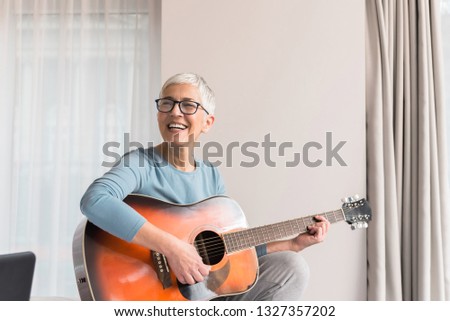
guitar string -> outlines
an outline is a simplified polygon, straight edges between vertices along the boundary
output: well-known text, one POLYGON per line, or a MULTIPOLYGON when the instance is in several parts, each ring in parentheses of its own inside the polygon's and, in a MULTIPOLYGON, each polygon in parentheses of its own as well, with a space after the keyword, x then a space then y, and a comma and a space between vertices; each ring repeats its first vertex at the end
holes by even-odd
MULTIPOLYGON (((270 227, 274 227, 278 225, 279 228, 284 228, 289 227, 293 229, 292 225, 290 226, 282 226, 283 224, 286 225, 291 222, 302 220, 304 224, 306 219, 309 221, 305 223, 315 223, 313 217, 317 215, 313 215, 311 216, 295 219, 281 223, 276 223, 260 227, 240 230, 235 232, 226 233, 226 235, 231 235, 235 233, 238 234, 244 234, 245 232, 256 231, 259 229, 262 229, 270 227)), ((217 241, 223 243, 221 237, 217 235, 215 236, 203 239, 200 241, 195 241, 193 245, 199 244, 208 246, 206 245, 213 243, 217 241)), ((319 215, 330 216, 335 217, 335 212, 340 212, 340 210, 335 210, 337 211, 327 212, 323 214, 316 214, 319 215)), ((305 225, 301 230, 306 229, 308 225, 305 225)), ((338 221, 332 220, 332 224, 338 221)), ((298 231, 298 233, 302 233, 306 231, 302 231, 298 231)), ((249 237, 254 237, 254 234, 249 237)), ((269 235, 274 237, 275 235, 269 235)), ((274 234, 277 232, 272 232, 274 234)), ((292 234, 296 234, 296 232, 292 234)))
MULTIPOLYGON (((278 231, 272 231, 264 233, 264 228, 261 230, 256 230, 246 229, 234 232, 227 233, 223 236, 229 239, 230 242, 234 241, 229 237, 234 233, 243 235, 245 239, 249 240, 262 239, 265 241, 264 237, 269 236, 270 238, 277 237, 281 233, 285 232, 288 228, 292 233, 288 235, 291 235, 299 233, 303 233, 307 231, 307 225, 303 226, 299 229, 300 226, 295 227, 291 225, 292 226, 279 226, 278 231), (283 228, 283 232, 279 230, 283 228), (256 233, 250 234, 255 231, 256 233), (260 234, 263 237, 259 237, 260 234), (258 233, 259 232, 263 232, 263 233, 258 233)), ((218 243, 223 243, 222 239, 219 235, 211 237, 202 239, 203 240, 194 241, 194 245, 200 245, 204 248, 209 249, 218 243)), ((281 237, 285 237, 282 234, 281 237)), ((239 238, 239 236, 236 237, 239 238)))
POLYGON ((218 256, 223 257, 225 252, 232 253, 241 250, 249 249, 255 246, 264 242, 251 243, 253 242, 248 243, 244 240, 236 240, 235 244, 227 244, 232 245, 227 248, 222 240, 223 239, 219 239, 215 241, 210 241, 208 247, 201 247, 195 246, 200 256, 203 257, 213 258, 218 256))
MULTIPOLYGON (((202 242, 195 242, 194 246, 195 245, 200 256, 204 256, 213 257, 221 255, 226 251, 226 246, 223 244, 228 242, 224 242, 218 235, 215 240, 211 240, 214 238, 209 238, 210 240, 207 244, 207 246, 202 246, 205 244, 198 245, 202 242)), ((242 249, 242 247, 247 248, 251 248, 257 244, 261 244, 267 242, 264 240, 261 242, 257 242, 251 245, 246 243, 253 243, 251 242, 247 242, 251 239, 247 237, 243 239, 235 240, 236 245, 231 244, 231 246, 228 252, 231 253, 236 251, 235 247, 237 246, 237 250, 242 249)), ((276 232, 271 234, 266 234, 269 236, 269 240, 277 237, 276 232)), ((301 233, 301 230, 297 232, 292 234, 301 233)))
MULTIPOLYGON (((335 217, 336 212, 340 212, 340 210, 335 210, 337 211, 325 212, 327 213, 318 214, 301 218, 294 219, 284 222, 280 223, 276 223, 263 226, 254 228, 250 228, 241 230, 234 232, 226 233, 226 235, 230 235, 235 233, 240 234, 242 234, 248 231, 258 231, 256 230, 261 229, 268 228, 277 226, 280 228, 284 228, 289 227, 293 228, 292 225, 288 226, 284 226, 282 225, 287 225, 291 222, 296 222, 302 220, 304 224, 306 219, 307 220, 309 221, 305 223, 313 223, 315 222, 313 218, 314 216, 318 215, 331 216, 331 218, 335 217)), ((203 244, 207 244, 209 239, 213 241, 219 237, 220 236, 213 236, 213 237, 202 239, 203 243, 203 244)), ((331 224, 339 221, 338 220, 331 220, 331 224)), ((305 229, 308 225, 305 225, 303 228, 305 229)))
MULTIPOLYGON (((217 257, 221 259, 226 251, 226 248, 222 240, 219 236, 215 236, 215 241, 209 241, 209 246, 198 248, 197 246, 197 250, 200 256, 207 257, 210 261, 217 257)), ((237 250, 232 246, 228 253, 230 253, 246 248, 252 248, 255 244, 250 245, 246 243, 243 245, 242 240, 235 240, 237 244, 237 250)), ((211 240, 212 238, 208 238, 211 240)))
MULTIPOLYGON (((214 254, 223 253, 226 247, 225 246, 226 240, 224 241, 217 234, 217 236, 206 238, 200 241, 194 241, 194 246, 196 246, 198 252, 202 254, 210 254, 211 257, 214 254), (198 246, 201 245, 201 248, 198 246)), ((335 218, 331 223, 339 222, 336 218, 336 212, 340 212, 341 210, 332 211, 320 214, 313 215, 306 217, 290 220, 295 221, 303 220, 303 224, 305 220, 309 220, 309 222, 314 223, 313 217, 318 215, 331 216, 335 218)), ((246 246, 253 247, 248 244, 242 244, 242 238, 240 239, 235 239, 236 243, 241 243, 236 245, 238 245, 238 249, 243 246, 248 247, 246 246)), ((228 234, 237 233, 243 234, 250 229, 245 229, 236 232, 232 232, 228 234)), ((342 211, 345 213, 354 209, 352 208, 343 208, 342 211)), ((300 233, 302 231, 298 231, 292 234, 300 233)), ((249 240, 248 235, 244 240, 249 240)), ((285 228, 285 226, 278 226, 281 228, 285 228)), ((275 237, 273 231, 271 236, 275 237)), ((254 235, 251 235, 252 239, 254 239, 254 235)), ((233 243, 233 240, 229 240, 229 242, 233 243)), ((279 224, 281 223, 275 223, 274 226, 279 224)), ((233 248, 233 244, 231 244, 231 248, 233 248)), ((288 223, 288 221, 283 223, 288 223)))
MULTIPOLYGON (((219 235, 211 237, 202 239, 203 240, 194 241, 194 245, 200 245, 204 248, 208 249, 218 243, 223 243, 222 239, 219 235)), ((258 237, 253 234, 252 235, 248 235, 253 232, 257 233, 264 230, 258 230, 245 229, 234 232, 226 233, 224 236, 225 238, 228 237, 230 242, 232 242, 229 236, 235 233, 242 235, 246 233, 248 234, 243 236, 247 239, 254 239, 258 237)), ((275 237, 277 234, 276 230, 271 232, 264 233, 262 238, 264 238, 264 234, 267 236, 271 236, 275 237)), ((306 231, 306 225, 299 230, 291 234, 301 233, 306 231)), ((279 229, 285 229, 289 226, 279 226, 279 229)), ((293 230, 296 228, 291 226, 290 225, 290 229, 293 230)), ((280 233, 280 231, 277 232, 280 233)))

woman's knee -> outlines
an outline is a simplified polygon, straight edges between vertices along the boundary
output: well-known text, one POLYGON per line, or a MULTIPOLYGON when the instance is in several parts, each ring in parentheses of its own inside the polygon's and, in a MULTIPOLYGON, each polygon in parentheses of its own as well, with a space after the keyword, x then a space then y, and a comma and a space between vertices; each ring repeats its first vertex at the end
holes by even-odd
POLYGON ((280 282, 280 276, 283 280, 283 283, 291 280, 297 282, 306 283, 309 279, 310 272, 309 267, 306 261, 303 256, 297 253, 289 251, 283 251, 270 254, 264 257, 264 270, 270 270, 269 274, 274 277, 276 277, 280 282))
POLYGON ((291 276, 290 278, 299 283, 304 284, 308 282, 310 275, 310 270, 308 265, 306 261, 303 256, 299 254, 294 252, 287 251, 285 252, 281 252, 282 262, 282 266, 286 268, 286 270, 290 272, 291 276))
POLYGON ((309 266, 303 256, 294 252, 287 251, 285 252, 278 252, 267 255, 264 260, 261 273, 261 278, 267 283, 272 284, 272 291, 270 291, 270 300, 300 300, 307 285, 309 280, 310 272, 309 266))

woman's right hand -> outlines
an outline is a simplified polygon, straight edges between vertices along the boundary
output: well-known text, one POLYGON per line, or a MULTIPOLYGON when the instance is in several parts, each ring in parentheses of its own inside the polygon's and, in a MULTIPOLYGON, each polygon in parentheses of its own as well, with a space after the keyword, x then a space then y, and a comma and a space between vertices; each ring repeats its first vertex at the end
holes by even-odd
POLYGON ((209 274, 210 266, 204 264, 201 258, 193 245, 181 240, 170 234, 156 227, 149 222, 145 222, 133 239, 132 242, 153 250, 162 254, 166 257, 170 268, 181 284, 194 284, 203 281, 205 277, 209 274))
POLYGON ((210 266, 203 263, 202 259, 197 252, 194 246, 178 239, 174 239, 171 243, 170 247, 166 250, 163 250, 165 256, 172 271, 180 283, 185 284, 189 284, 191 285, 203 281, 205 277, 209 274, 210 266))

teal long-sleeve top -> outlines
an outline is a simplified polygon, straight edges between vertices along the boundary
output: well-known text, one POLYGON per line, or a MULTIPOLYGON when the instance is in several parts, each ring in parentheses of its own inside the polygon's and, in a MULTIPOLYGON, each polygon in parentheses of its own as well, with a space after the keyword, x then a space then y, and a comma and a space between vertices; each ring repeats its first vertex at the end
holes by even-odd
MULTIPOLYGON (((124 240, 131 241, 145 222, 145 218, 122 200, 131 193, 145 195, 165 201, 177 204, 189 204, 198 202, 212 196, 225 195, 225 188, 223 180, 217 168, 206 162, 196 160, 196 169, 191 172, 179 171, 165 160, 154 148, 143 149, 141 148, 125 154, 120 161, 101 177, 97 179, 90 185, 81 199, 80 206, 82 213, 94 224, 106 231, 124 240)), ((266 246, 257 246, 258 256, 266 254, 266 246)))
POLYGON ((209 163, 196 161, 196 169, 192 172, 179 171, 165 160, 153 147, 146 149, 138 149, 124 155, 118 163, 101 177, 95 180, 88 188, 81 200, 80 207, 83 214, 94 224, 114 235, 130 242, 137 232, 145 222, 145 218, 128 205, 123 202, 124 197, 132 193, 145 195, 165 201, 177 204, 188 204, 197 202, 212 196, 225 194, 225 187, 219 171, 209 163))

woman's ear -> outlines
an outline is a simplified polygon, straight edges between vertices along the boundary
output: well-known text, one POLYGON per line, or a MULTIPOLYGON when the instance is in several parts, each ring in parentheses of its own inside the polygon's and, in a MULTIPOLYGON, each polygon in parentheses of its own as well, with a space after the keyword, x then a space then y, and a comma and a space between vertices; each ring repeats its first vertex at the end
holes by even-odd
POLYGON ((202 129, 202 133, 207 133, 214 123, 215 119, 214 115, 206 115, 206 116, 202 129))

